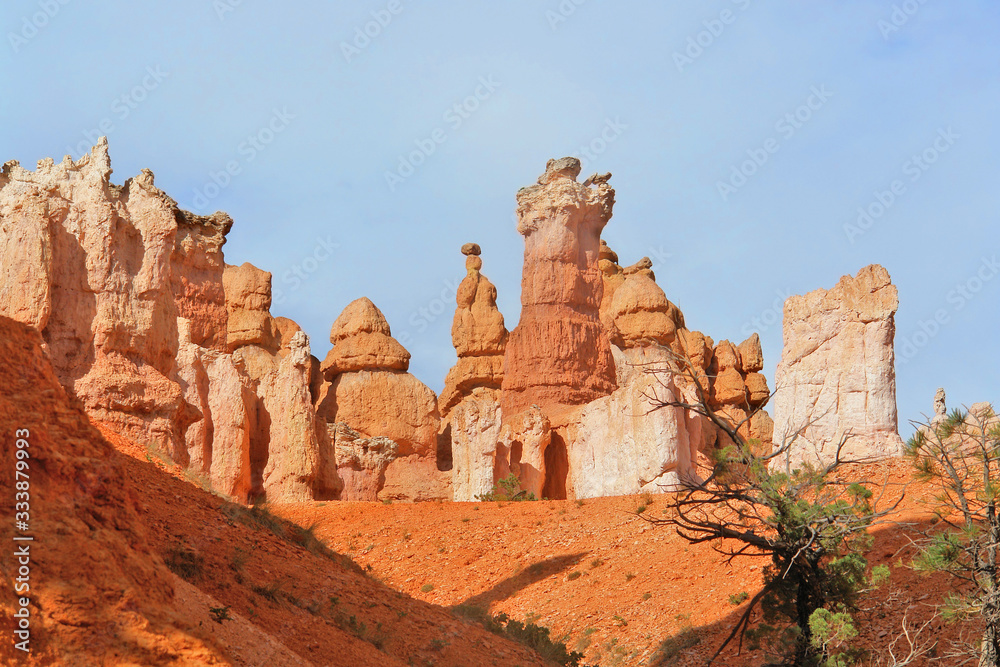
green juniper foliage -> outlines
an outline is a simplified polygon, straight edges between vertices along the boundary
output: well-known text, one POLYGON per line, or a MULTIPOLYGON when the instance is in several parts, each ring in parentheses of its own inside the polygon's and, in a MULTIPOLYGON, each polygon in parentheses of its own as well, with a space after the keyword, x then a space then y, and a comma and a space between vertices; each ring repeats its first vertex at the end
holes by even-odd
POLYGON ((492 491, 488 493, 476 495, 476 499, 482 501, 536 501, 537 497, 533 493, 522 490, 520 486, 520 481, 516 474, 510 473, 508 476, 499 480, 495 483, 492 491))
POLYGON ((930 502, 936 513, 938 530, 924 534, 914 565, 920 570, 947 572, 963 583, 960 593, 951 593, 945 600, 943 615, 947 620, 961 620, 976 616, 982 621, 984 630, 977 656, 980 667, 999 667, 1000 659, 1000 515, 1000 422, 991 406, 968 413, 958 410, 929 422, 915 424, 917 431, 907 444, 907 454, 915 467, 917 479, 933 484, 939 492, 930 502))
MULTIPOLYGON (((866 576, 868 564, 863 554, 872 541, 866 530, 899 504, 879 508, 886 486, 843 479, 845 437, 838 443, 831 462, 791 466, 789 453, 796 436, 775 444, 774 450, 764 454, 760 443, 742 436, 738 430, 749 420, 733 425, 713 412, 696 371, 685 358, 676 357, 673 367, 648 372, 687 376, 699 397, 695 402, 667 401, 657 405, 679 407, 707 418, 718 428, 728 445, 713 452, 711 473, 706 480, 684 478, 666 518, 646 518, 653 524, 672 526, 689 543, 710 543, 715 550, 729 557, 759 557, 768 560, 763 570, 764 587, 752 596, 729 635, 712 657, 713 661, 734 639, 747 640, 752 648, 763 648, 782 664, 833 667, 850 664, 857 657, 847 644, 856 632, 852 617, 859 593, 887 574, 880 569, 872 579, 866 576), (750 620, 758 609, 761 621, 752 626, 750 620)), ((760 409, 746 408, 751 416, 760 409)))

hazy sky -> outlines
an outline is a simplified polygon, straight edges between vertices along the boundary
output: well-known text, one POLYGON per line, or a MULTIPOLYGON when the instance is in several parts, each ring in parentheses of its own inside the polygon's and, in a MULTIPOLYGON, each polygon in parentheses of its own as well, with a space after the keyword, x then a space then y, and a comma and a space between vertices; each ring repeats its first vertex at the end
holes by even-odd
POLYGON ((931 410, 935 388, 945 386, 951 406, 983 400, 999 402, 1000 352, 1000 186, 1000 8, 996 2, 938 0, 811 2, 744 0, 678 3, 590 0, 422 2, 410 1, 265 3, 261 0, 138 1, 8 0, 0 11, 5 36, 0 67, 0 160, 17 159, 29 169, 42 157, 80 156, 102 134, 108 135, 117 184, 149 167, 159 187, 196 213, 225 210, 236 220, 225 249, 227 263, 250 262, 274 273, 274 314, 292 317, 309 333, 315 355, 326 355, 330 324, 348 302, 365 294, 383 310, 395 334, 412 353, 411 371, 437 391, 456 356, 449 337, 456 285, 464 274, 460 245, 473 240, 483 247, 484 272, 496 285, 508 329, 517 325, 523 243, 514 223, 515 192, 536 180, 548 159, 572 154, 584 159, 584 174, 611 171, 618 203, 603 236, 626 264, 650 255, 660 286, 683 311, 690 328, 737 342, 756 329, 762 336, 769 382, 781 353, 780 303, 787 296, 826 286, 872 262, 886 266, 900 291, 896 345, 900 424, 931 410))

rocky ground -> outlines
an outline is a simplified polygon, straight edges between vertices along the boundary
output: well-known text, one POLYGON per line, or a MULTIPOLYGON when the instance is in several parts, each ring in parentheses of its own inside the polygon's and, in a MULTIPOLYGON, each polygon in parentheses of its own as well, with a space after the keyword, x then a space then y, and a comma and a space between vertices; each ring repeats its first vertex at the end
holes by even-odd
MULTIPOLYGON (((302 525, 314 526, 316 534, 333 549, 350 556, 386 584, 416 598, 442 605, 475 605, 547 626, 572 649, 585 653, 587 661, 604 665, 703 664, 724 639, 742 608, 730 604, 730 596, 759 590, 761 561, 741 558, 729 564, 707 545, 689 545, 668 528, 653 526, 641 517, 662 517, 667 507, 667 495, 638 495, 577 501, 400 504, 364 503, 293 504, 275 508, 278 513, 302 525), (679 634, 694 645, 679 650, 673 662, 664 660, 679 634)), ((870 563, 890 565, 890 583, 864 597, 861 642, 878 652, 900 633, 904 613, 910 626, 928 621, 950 584, 946 579, 918 574, 907 566, 912 555, 908 530, 896 524, 874 530, 875 544, 869 555, 870 563)), ((857 474, 888 481, 893 496, 910 480, 906 462, 894 461, 868 466, 857 474)), ((921 524, 927 515, 918 501, 927 495, 927 488, 911 485, 894 521, 921 524)), ((764 664, 760 651, 726 651, 716 664, 738 667, 764 664)), ((922 634, 942 640, 955 637, 959 629, 936 620, 922 634)))

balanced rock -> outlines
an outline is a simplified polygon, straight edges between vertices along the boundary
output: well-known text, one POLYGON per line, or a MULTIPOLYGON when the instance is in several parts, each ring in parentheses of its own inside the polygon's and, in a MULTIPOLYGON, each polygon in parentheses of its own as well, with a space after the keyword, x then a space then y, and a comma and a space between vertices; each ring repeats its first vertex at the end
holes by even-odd
POLYGON ((615 390, 615 372, 608 337, 601 324, 599 313, 603 289, 601 273, 598 266, 601 232, 612 215, 615 191, 603 179, 590 188, 576 181, 582 166, 576 157, 550 161, 536 185, 523 188, 517 194, 517 229, 525 238, 520 321, 510 336, 505 353, 502 405, 504 420, 537 403, 543 411, 555 413, 568 406, 581 405, 615 390))
POLYGON ((439 399, 439 409, 443 419, 453 407, 477 387, 499 389, 502 385, 504 352, 508 336, 503 317, 496 305, 497 292, 495 287, 480 271, 479 245, 467 244, 461 249, 467 256, 467 274, 458 287, 456 295, 457 306, 452 327, 452 339, 458 358, 456 365, 450 370, 445 380, 445 387, 439 399), (471 245, 476 252, 466 252, 471 245))
POLYGON ((842 438, 847 438, 841 458, 858 459, 897 456, 903 452, 903 443, 897 432, 894 357, 894 314, 898 306, 897 291, 885 269, 877 264, 860 269, 856 277, 844 276, 831 290, 819 289, 802 296, 792 296, 784 303, 784 346, 775 379, 774 444, 791 443, 788 459, 792 464, 805 460, 826 463, 831 461, 842 438))

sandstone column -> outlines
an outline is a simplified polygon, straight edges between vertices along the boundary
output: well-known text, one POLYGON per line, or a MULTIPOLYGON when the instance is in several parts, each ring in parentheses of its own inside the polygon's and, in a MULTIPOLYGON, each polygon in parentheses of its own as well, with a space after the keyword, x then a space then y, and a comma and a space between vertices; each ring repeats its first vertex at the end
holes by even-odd
POLYGON ((581 405, 612 392, 616 387, 615 372, 609 342, 599 317, 603 286, 598 264, 601 232, 612 215, 614 191, 607 182, 608 175, 592 178, 593 187, 576 182, 582 165, 575 157, 549 161, 537 184, 523 188, 517 194, 518 230, 525 238, 520 321, 510 336, 505 354, 502 407, 504 421, 535 404, 552 419, 565 408, 581 405))
POLYGON ((848 439, 841 458, 859 459, 898 456, 903 452, 903 443, 897 432, 894 359, 894 314, 898 306, 897 290, 885 269, 877 264, 860 269, 856 277, 845 276, 830 290, 819 289, 802 296, 792 296, 785 302, 783 330, 784 345, 775 380, 774 415, 774 442, 776 447, 790 441, 789 459, 793 465, 800 461, 827 463, 834 457, 837 444, 845 435, 848 439))

